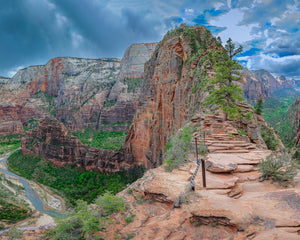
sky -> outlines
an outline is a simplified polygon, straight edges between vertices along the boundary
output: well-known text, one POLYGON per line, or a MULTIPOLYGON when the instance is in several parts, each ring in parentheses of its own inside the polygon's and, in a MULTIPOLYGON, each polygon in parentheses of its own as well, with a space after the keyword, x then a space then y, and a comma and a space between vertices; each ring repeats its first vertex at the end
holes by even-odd
POLYGON ((1 5, 0 12, 0 76, 12 77, 18 70, 31 65, 42 65, 52 58, 62 56, 97 58, 109 57, 122 58, 125 49, 133 43, 150 42, 157 42, 161 40, 166 32, 183 23, 190 25, 198 24, 206 27, 216 36, 220 36, 224 43, 230 37, 238 44, 243 46, 245 52, 238 58, 248 69, 265 69, 276 75, 284 75, 289 78, 300 79, 300 0, 0 0, 1 5))

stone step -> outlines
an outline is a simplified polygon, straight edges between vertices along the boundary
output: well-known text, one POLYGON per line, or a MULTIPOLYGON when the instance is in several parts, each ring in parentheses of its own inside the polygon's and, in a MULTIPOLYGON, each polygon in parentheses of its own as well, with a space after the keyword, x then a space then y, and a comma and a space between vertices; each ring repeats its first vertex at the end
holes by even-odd
POLYGON ((214 144, 230 144, 228 145, 233 144, 246 144, 249 142, 235 140, 229 141, 214 141, 206 140, 205 143, 207 144, 211 144, 209 145, 214 144))
POLYGON ((250 147, 254 145, 255 146, 254 144, 248 143, 247 142, 241 143, 237 143, 233 142, 229 143, 220 143, 216 142, 214 143, 207 143, 208 146, 220 147, 224 146, 224 147, 228 146, 229 147, 250 147))
POLYGON ((224 147, 218 146, 220 147, 216 146, 208 146, 208 150, 209 148, 210 152, 214 152, 216 150, 247 150, 256 149, 252 147, 247 148, 243 147, 227 146, 222 146, 224 147))
POLYGON ((215 150, 210 152, 217 153, 223 153, 227 154, 226 153, 230 154, 235 153, 248 153, 251 151, 246 149, 243 149, 239 150, 215 150))

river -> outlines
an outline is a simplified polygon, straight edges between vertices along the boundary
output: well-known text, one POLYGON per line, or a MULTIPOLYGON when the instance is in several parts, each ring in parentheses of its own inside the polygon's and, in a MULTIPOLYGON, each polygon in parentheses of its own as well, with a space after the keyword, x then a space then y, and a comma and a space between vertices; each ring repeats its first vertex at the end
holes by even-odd
MULTIPOLYGON (((8 168, 7 161, 8 157, 15 151, 12 152, 6 155, 4 159, 0 161, 1 162, 3 162, 5 166, 5 169, 0 168, 0 172, 1 172, 8 175, 12 177, 18 178, 22 184, 25 190, 27 197, 37 211, 50 215, 52 217, 62 217, 63 215, 57 212, 53 211, 48 211, 44 210, 44 206, 43 203, 37 193, 31 187, 27 181, 27 180, 20 176, 8 170, 8 168)), ((21 148, 19 148, 15 150, 16 151, 20 149, 21 148)), ((4 231, 0 231, 0 233, 2 232, 4 231)))

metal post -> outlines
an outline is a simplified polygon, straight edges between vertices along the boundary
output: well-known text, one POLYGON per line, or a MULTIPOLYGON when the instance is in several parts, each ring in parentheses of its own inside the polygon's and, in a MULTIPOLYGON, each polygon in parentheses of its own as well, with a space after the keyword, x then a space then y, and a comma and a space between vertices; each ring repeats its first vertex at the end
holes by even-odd
POLYGON ((197 142, 197 137, 195 137, 195 144, 196 158, 196 162, 198 162, 198 155, 197 142))
POLYGON ((202 175, 203 187, 206 188, 206 180, 205 165, 205 159, 203 158, 201 158, 202 166, 202 175))

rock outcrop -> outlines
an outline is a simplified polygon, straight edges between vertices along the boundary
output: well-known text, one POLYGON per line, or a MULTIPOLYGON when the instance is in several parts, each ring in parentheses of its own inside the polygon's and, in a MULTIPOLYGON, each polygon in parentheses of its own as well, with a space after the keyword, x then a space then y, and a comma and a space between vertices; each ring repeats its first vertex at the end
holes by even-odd
POLYGON ((119 194, 125 198, 129 207, 126 212, 117 214, 111 218, 112 223, 105 232, 98 233, 105 239, 124 238, 129 235, 136 239, 231 239, 235 240, 248 239, 299 239, 300 223, 300 170, 291 187, 281 187, 277 182, 272 185, 270 181, 258 182, 259 175, 255 169, 246 170, 246 166, 256 164, 271 153, 267 150, 253 150, 248 153, 231 153, 225 154, 209 153, 206 159, 217 164, 224 164, 224 158, 226 163, 237 166, 235 171, 229 173, 224 171, 217 173, 206 171, 206 177, 207 187, 203 189, 201 172, 195 177, 195 192, 191 191, 189 183, 196 167, 196 161, 190 155, 190 162, 171 172, 165 172, 164 167, 148 170, 145 175, 119 194), (123 219, 132 216, 132 222, 128 223, 123 219))
MULTIPOLYGON (((182 126, 192 113, 191 105, 194 111, 199 110, 200 106, 199 102, 203 99, 203 91, 199 96, 192 92, 193 84, 195 84, 197 76, 193 76, 193 70, 197 67, 201 68, 200 59, 196 58, 193 62, 187 61, 191 56, 190 39, 189 35, 179 34, 175 34, 165 37, 156 49, 151 58, 145 65, 145 72, 144 83, 138 106, 138 108, 126 139, 123 150, 131 153, 138 162, 144 164, 147 168, 156 167, 162 164, 164 147, 169 137, 182 126)), ((206 42, 213 38, 204 27, 200 27, 191 31, 199 31, 203 38, 207 36, 206 42)), ((217 43, 212 43, 211 49, 217 47, 217 43)))
MULTIPOLYGON (((169 137, 183 125, 194 113, 203 111, 204 107, 200 104, 205 98, 207 94, 203 89, 196 90, 199 83, 199 69, 207 72, 207 77, 211 77, 213 73, 212 65, 205 63, 205 50, 203 50, 204 55, 195 57, 191 48, 190 38, 189 34, 172 34, 164 38, 153 54, 151 59, 145 64, 145 71, 144 84, 142 90, 143 94, 140 97, 139 105, 125 142, 123 150, 131 153, 136 161, 143 164, 148 168, 156 167, 162 164, 164 151, 164 147, 169 137)), ((208 31, 203 27, 191 29, 196 35, 198 30, 203 39, 200 41, 207 41, 210 49, 217 49, 221 47, 212 37, 208 31)), ((265 147, 264 141, 261 138, 259 130, 261 124, 255 125, 249 123, 249 136, 252 135, 251 139, 260 147, 265 147)), ((256 81, 261 88, 262 92, 255 91, 257 95, 252 96, 253 100, 268 93, 263 82, 256 81)), ((242 104, 243 111, 248 112, 253 112, 252 108, 246 104, 242 104)), ((248 84, 251 80, 251 75, 255 79, 254 75, 248 74, 248 84)), ((247 123, 241 123, 245 128, 247 128, 247 123)), ((264 123, 265 123, 262 117, 260 117, 264 123)))
MULTIPOLYGON (((137 107, 137 101, 142 83, 142 79, 144 71, 144 63, 148 60, 156 45, 155 43, 152 44, 134 44, 127 49, 122 60, 105 58, 103 59, 91 59, 73 58, 69 57, 52 59, 45 65, 28 67, 17 72, 11 79, 1 78, 0 83, 0 108, 5 108, 5 112, 10 112, 15 117, 0 115, 0 129, 8 129, 5 131, 0 131, 0 135, 12 134, 22 132, 22 126, 29 120, 34 118, 39 119, 46 116, 52 116, 64 123, 69 130, 78 130, 90 127, 98 129, 106 129, 105 123, 131 122, 137 107)), ((121 124, 118 128, 128 129, 127 125, 121 124)))
POLYGON ((88 170, 97 169, 103 171, 108 171, 112 172, 124 169, 129 168, 132 163, 121 151, 103 150, 83 145, 76 137, 68 135, 68 132, 65 126, 57 120, 52 118, 46 117, 40 121, 39 126, 35 129, 28 131, 22 139, 22 154, 34 154, 39 156, 60 166, 73 163, 88 170))

